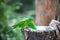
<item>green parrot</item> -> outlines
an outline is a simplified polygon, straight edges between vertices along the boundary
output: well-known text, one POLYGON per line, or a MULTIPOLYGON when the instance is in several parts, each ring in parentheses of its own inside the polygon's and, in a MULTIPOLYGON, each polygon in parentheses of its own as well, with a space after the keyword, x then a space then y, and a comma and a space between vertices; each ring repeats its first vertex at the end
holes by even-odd
POLYGON ((10 30, 10 31, 18 27, 21 27, 19 28, 23 29, 27 26, 35 30, 36 30, 36 25, 32 22, 32 18, 26 18, 24 19, 18 23, 17 22, 14 26, 13 24, 13 29, 10 30))

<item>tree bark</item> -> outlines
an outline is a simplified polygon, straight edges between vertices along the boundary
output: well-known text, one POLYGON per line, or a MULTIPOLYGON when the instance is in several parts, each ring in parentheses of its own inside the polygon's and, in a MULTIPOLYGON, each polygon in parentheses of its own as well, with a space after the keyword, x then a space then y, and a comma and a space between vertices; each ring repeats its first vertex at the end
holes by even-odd
MULTIPOLYGON (((47 29, 49 30, 45 30, 41 31, 43 30, 38 30, 34 31, 29 29, 26 29, 22 30, 24 37, 25 40, 60 40, 60 38, 57 38, 56 35, 56 30, 51 30, 47 29)), ((47 26, 46 28, 48 28, 47 26)), ((49 28, 50 28, 50 27, 49 26, 49 28)))
POLYGON ((57 19, 58 15, 58 0, 36 0, 36 21, 35 22, 37 26, 45 26, 49 24, 52 19, 57 19))

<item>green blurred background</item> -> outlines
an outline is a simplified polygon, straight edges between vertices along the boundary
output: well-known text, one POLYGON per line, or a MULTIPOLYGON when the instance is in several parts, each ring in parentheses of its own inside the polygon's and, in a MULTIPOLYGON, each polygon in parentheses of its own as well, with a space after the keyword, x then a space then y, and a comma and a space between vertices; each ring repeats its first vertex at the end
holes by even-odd
MULTIPOLYGON (((18 28, 12 30, 11 32, 7 33, 6 33, 9 29, 13 28, 12 27, 17 21, 27 17, 30 17, 35 18, 35 0, 0 0, 0 40, 24 40, 23 36, 22 35, 21 30, 18 28)), ((58 20, 60 21, 60 13, 58 16, 58 20)), ((60 12, 60 3, 58 8, 59 10, 59 14, 60 12)))

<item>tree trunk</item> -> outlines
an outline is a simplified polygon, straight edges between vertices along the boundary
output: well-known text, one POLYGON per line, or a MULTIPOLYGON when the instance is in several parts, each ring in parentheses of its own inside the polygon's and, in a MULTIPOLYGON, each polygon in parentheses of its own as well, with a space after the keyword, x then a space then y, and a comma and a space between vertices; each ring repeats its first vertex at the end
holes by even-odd
POLYGON ((36 0, 36 21, 35 21, 37 26, 45 26, 49 24, 52 19, 57 19, 58 9, 58 0, 36 0))

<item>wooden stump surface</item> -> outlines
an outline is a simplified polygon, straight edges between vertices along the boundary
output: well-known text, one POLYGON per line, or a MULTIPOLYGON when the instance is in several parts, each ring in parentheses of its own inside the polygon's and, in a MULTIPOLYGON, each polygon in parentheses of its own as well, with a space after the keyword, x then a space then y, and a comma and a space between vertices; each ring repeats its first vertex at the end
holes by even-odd
POLYGON ((23 35, 24 33, 25 40, 60 40, 60 38, 58 38, 56 34, 56 30, 52 30, 42 31, 36 30, 38 31, 33 31, 28 29, 24 29, 23 31, 22 29, 23 35))

